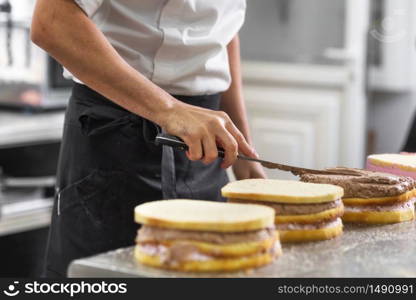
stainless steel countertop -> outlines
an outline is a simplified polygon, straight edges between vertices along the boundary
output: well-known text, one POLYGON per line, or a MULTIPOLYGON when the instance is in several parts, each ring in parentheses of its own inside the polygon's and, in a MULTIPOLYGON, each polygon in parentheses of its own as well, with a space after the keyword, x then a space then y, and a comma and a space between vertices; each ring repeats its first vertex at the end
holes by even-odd
POLYGON ((0 236, 8 235, 12 234, 44 227, 48 226, 50 222, 53 202, 53 198, 45 198, 43 195, 43 190, 39 188, 38 188, 20 190, 20 189, 0 191, 0 236))
POLYGON ((380 226, 371 226, 345 225, 343 236, 327 241, 311 243, 283 245, 283 255, 275 262, 267 266, 247 272, 215 274, 199 274, 174 272, 156 269, 139 264, 133 259, 133 247, 124 248, 83 259, 75 260, 71 265, 68 271, 69 277, 416 277, 416 226, 414 221, 405 223, 380 226))
POLYGON ((44 114, 28 114, 0 111, 0 148, 5 147, 11 147, 16 145, 36 143, 44 141, 57 141, 61 140, 64 120, 64 111, 46 113, 44 114))

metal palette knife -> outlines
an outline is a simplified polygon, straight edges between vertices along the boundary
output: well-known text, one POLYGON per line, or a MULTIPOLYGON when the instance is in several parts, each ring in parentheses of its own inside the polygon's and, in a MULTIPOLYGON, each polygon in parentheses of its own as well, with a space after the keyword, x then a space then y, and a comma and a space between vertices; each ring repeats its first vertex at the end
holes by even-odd
MULTIPOLYGON (((260 163, 263 167, 271 169, 278 169, 283 171, 287 171, 297 176, 307 173, 312 174, 338 175, 350 175, 348 176, 354 175, 348 172, 343 172, 339 170, 318 170, 314 169, 304 168, 277 163, 253 158, 240 154, 238 154, 237 157, 239 159, 251 161, 260 163)), ((171 135, 165 133, 161 133, 156 136, 155 144, 160 145, 164 145, 172 147, 178 150, 184 151, 188 150, 188 146, 179 137, 171 135)), ((220 148, 218 150, 218 157, 224 157, 224 150, 220 148)))

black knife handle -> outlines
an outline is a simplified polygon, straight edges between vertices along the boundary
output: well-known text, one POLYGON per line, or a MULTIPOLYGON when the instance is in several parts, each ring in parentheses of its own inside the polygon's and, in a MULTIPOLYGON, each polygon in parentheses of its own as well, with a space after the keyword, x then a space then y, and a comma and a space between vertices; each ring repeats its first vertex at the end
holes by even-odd
MULTIPOLYGON (((187 144, 180 138, 176 136, 171 135, 164 133, 160 133, 156 136, 155 140, 155 144, 158 145, 164 145, 169 146, 177 150, 183 151, 187 151, 189 148, 187 144)), ((222 148, 218 148, 218 156, 223 158, 225 153, 223 149, 222 148)))
POLYGON ((156 135, 155 144, 158 145, 164 145, 169 146, 175 149, 184 151, 188 150, 189 147, 183 141, 183 140, 178 137, 164 133, 160 133, 156 135))

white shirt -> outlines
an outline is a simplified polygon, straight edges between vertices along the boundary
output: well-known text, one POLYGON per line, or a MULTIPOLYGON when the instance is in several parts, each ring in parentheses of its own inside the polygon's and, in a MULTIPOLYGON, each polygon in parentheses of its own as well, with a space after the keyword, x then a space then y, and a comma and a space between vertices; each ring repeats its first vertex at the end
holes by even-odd
MULTIPOLYGON (((227 90, 231 81, 227 50, 226 46, 238 32, 244 21, 246 5, 246 0, 141 0, 137 1, 129 0, 74 0, 85 12, 104 34, 112 45, 129 64, 153 82, 171 94, 184 95, 202 95, 218 93, 227 90)), ((65 69, 64 76, 80 82, 65 69)))

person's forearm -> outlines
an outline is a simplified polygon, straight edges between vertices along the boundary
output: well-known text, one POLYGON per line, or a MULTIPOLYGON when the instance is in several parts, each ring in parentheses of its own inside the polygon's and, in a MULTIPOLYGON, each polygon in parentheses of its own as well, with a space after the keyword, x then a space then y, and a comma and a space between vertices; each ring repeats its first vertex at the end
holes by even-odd
POLYGON ((221 109, 227 113, 237 127, 242 133, 245 137, 247 141, 251 144, 251 139, 244 100, 242 88, 241 68, 240 55, 240 45, 238 35, 229 43, 228 48, 229 63, 232 82, 228 90, 223 92, 222 96, 221 105, 221 109))
POLYGON ((32 24, 32 40, 42 48, 52 55, 80 80, 93 89, 130 111, 163 126, 163 113, 168 113, 179 102, 154 84, 125 62, 111 45, 102 33, 72 0, 56 0, 52 1, 38 0, 32 24))
POLYGON ((33 18, 31 35, 34 42, 53 56, 74 75, 88 86, 121 106, 134 113, 152 121, 159 125, 169 133, 181 137, 189 147, 188 158, 192 160, 201 160, 206 163, 211 163, 218 157, 217 142, 226 150, 221 166, 226 168, 233 164, 237 156, 238 151, 253 158, 256 154, 226 113, 207 109, 182 102, 176 99, 160 88, 129 65, 115 50, 103 34, 72 0, 38 0, 33 18))

